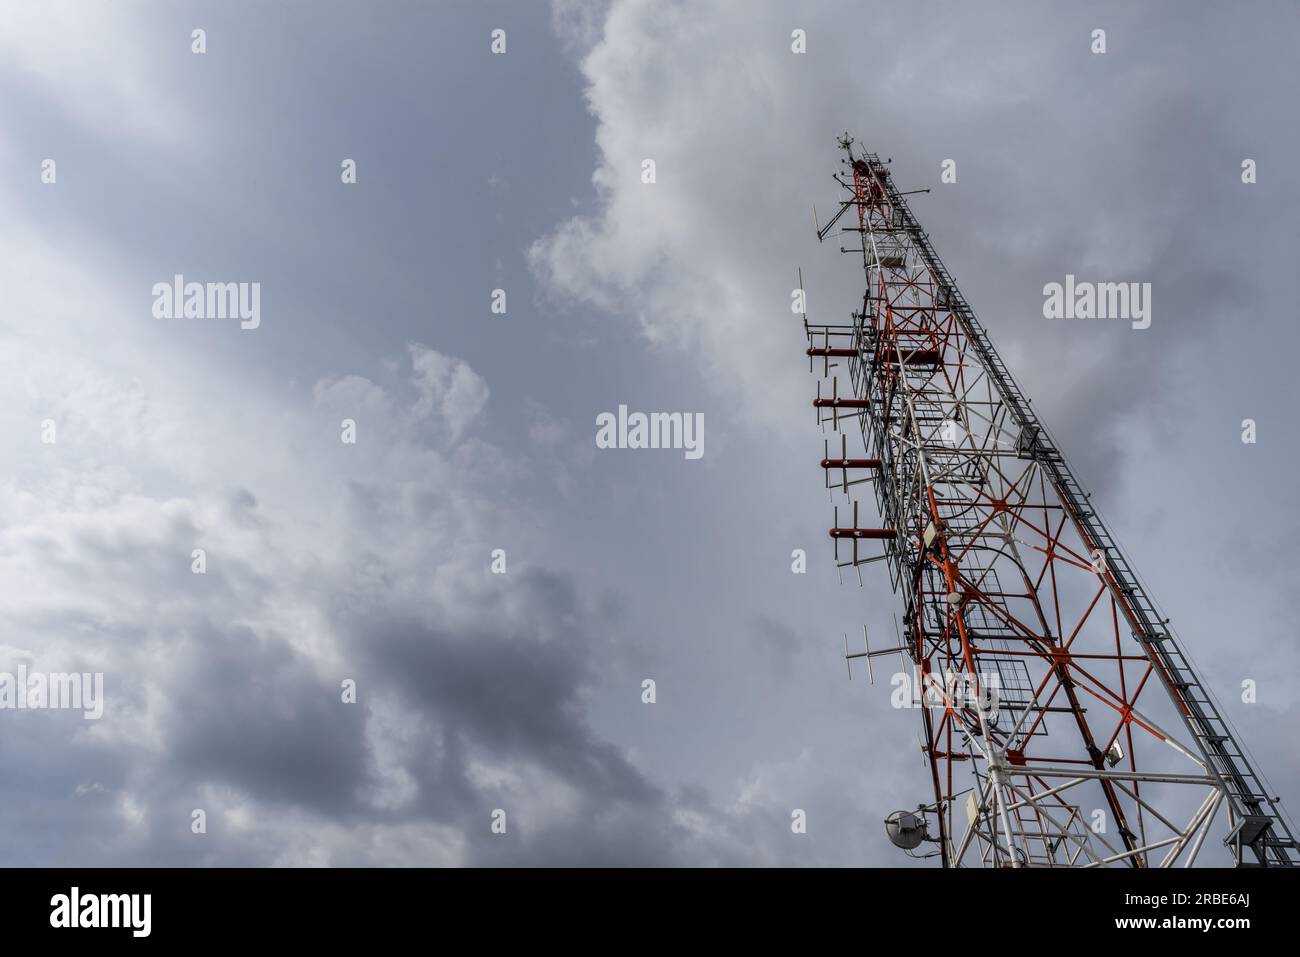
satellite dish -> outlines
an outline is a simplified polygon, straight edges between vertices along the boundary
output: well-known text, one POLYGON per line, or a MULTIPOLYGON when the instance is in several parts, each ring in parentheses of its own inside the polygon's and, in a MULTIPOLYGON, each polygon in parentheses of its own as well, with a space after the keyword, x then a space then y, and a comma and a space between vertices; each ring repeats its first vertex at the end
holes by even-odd
POLYGON ((913 812, 898 810, 888 815, 884 821, 887 836, 894 845, 905 850, 914 850, 927 838, 927 827, 924 819, 913 812))

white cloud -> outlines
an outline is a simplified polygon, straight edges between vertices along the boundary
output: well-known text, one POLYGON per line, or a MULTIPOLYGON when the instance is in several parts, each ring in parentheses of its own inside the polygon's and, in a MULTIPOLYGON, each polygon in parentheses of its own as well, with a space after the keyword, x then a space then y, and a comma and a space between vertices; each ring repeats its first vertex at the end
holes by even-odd
POLYGON ((67 0, 17 0, 0 6, 0 53, 10 69, 18 71, 40 94, 52 97, 74 120, 107 137, 120 138, 124 132, 147 138, 153 150, 188 150, 197 147, 201 126, 169 93, 171 86, 160 75, 160 63, 175 62, 168 50, 191 57, 189 31, 166 32, 138 11, 116 4, 88 4, 67 0))
POLYGON ((421 419, 436 410, 450 429, 453 438, 459 438, 463 431, 485 406, 489 396, 489 390, 485 382, 464 361, 443 355, 421 344, 413 343, 409 348, 415 383, 421 395, 414 411, 421 419))

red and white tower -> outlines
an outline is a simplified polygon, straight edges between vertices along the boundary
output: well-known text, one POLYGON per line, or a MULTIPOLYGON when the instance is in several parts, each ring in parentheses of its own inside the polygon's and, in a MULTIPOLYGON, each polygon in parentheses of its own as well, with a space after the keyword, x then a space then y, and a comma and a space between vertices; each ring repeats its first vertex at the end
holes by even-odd
POLYGON ((902 847, 930 846, 945 866, 1171 866, 1192 864, 1210 833, 1222 838, 1237 865, 1300 864, 1300 846, 1226 719, 1075 478, 1065 457, 1030 407, 877 155, 856 151, 846 133, 841 184, 849 192, 819 240, 851 212, 846 232, 859 237, 867 285, 861 309, 841 325, 805 324, 810 360, 822 377, 814 404, 821 422, 838 433, 822 461, 829 486, 846 496, 830 532, 840 568, 881 562, 903 604, 898 647, 850 653, 849 658, 901 655, 921 720, 934 797, 915 810, 890 815, 890 836, 902 847), (873 492, 879 527, 860 525, 858 493, 873 492))

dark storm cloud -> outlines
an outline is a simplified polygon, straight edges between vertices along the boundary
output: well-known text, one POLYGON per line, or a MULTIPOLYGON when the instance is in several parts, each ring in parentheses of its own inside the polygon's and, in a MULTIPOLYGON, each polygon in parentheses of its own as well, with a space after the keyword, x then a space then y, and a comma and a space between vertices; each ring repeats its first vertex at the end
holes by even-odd
MULTIPOLYGON (((498 759, 538 761, 574 787, 598 798, 616 800, 652 798, 656 793, 610 744, 594 739, 583 714, 580 692, 590 666, 584 658, 591 650, 580 634, 572 633, 543 641, 534 636, 494 634, 490 627, 491 607, 483 607, 484 625, 466 633, 452 634, 411 621, 383 621, 368 625, 356 641, 370 660, 365 664, 369 675, 394 684, 417 711, 438 720, 444 735, 461 738, 498 759)), ((572 588, 556 582, 525 581, 519 586, 534 591, 537 599, 528 609, 539 618, 572 611, 559 606, 567 600, 554 590, 572 588)))
POLYGON ((165 728, 166 763, 197 786, 214 781, 234 786, 263 801, 292 803, 316 813, 345 816, 355 812, 366 773, 363 709, 342 706, 340 684, 324 682, 309 662, 281 638, 264 638, 245 626, 202 629, 169 647, 178 664, 168 684, 177 704, 175 718, 165 728))

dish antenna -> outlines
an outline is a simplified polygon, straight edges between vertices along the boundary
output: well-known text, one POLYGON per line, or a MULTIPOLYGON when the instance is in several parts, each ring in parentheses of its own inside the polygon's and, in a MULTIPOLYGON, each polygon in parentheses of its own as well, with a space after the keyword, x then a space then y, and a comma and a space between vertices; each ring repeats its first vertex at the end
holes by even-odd
POLYGON ((898 810, 888 815, 884 821, 887 836, 894 845, 904 850, 909 851, 916 849, 928 838, 927 826, 924 818, 913 812, 898 810))

